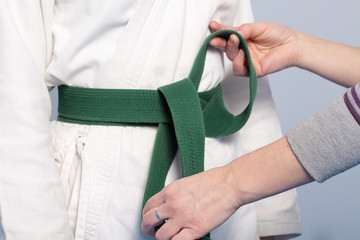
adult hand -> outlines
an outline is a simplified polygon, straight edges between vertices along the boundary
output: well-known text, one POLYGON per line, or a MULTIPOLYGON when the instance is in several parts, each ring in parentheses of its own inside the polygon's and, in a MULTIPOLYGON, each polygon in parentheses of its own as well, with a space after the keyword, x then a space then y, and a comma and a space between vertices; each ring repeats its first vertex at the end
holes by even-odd
MULTIPOLYGON (((275 72, 288 67, 296 65, 299 53, 297 39, 298 32, 290 28, 280 24, 260 22, 248 24, 244 24, 239 27, 226 26, 213 21, 209 25, 212 32, 227 29, 238 31, 243 36, 247 43, 255 70, 259 77, 275 72)), ((210 42, 211 45, 225 52, 229 60, 233 61, 233 71, 236 76, 248 75, 248 69, 246 63, 244 50, 238 50, 239 40, 235 35, 231 35, 227 41, 219 37, 214 38, 210 42)))
POLYGON ((240 206, 239 199, 236 195, 235 189, 236 181, 230 165, 224 167, 212 169, 189 177, 183 178, 170 184, 160 192, 149 199, 143 211, 142 231, 149 236, 154 236, 158 239, 187 240, 191 240, 201 238, 213 229, 228 219, 240 206), (164 222, 165 219, 166 221, 162 227, 156 231, 155 227, 164 222))

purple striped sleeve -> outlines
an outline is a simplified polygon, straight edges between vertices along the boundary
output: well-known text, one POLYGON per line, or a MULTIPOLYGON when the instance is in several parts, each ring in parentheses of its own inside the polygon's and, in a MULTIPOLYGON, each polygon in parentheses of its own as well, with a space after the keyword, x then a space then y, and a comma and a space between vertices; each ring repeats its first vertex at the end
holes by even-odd
POLYGON ((342 98, 340 97, 298 126, 287 133, 287 138, 294 153, 307 172, 318 182, 322 182, 331 177, 359 164, 360 164, 360 152, 359 154, 360 145, 360 83, 349 89, 342 98))
POLYGON ((360 100, 359 93, 360 91, 359 86, 359 82, 358 84, 348 90, 344 95, 344 100, 347 107, 350 112, 359 125, 360 125, 360 100))

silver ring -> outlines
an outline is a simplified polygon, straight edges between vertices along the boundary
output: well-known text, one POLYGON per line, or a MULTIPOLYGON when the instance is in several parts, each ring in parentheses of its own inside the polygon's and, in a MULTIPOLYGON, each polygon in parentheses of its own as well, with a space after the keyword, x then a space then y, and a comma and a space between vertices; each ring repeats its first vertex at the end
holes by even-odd
POLYGON ((158 220, 162 220, 161 219, 159 215, 158 209, 156 206, 155 210, 156 216, 158 220))

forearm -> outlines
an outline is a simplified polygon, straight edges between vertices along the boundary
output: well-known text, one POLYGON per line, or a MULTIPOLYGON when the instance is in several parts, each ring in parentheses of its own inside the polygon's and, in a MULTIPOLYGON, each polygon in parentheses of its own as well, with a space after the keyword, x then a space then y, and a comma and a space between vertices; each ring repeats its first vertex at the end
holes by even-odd
POLYGON ((360 160, 358 152, 360 145, 360 85, 359 84, 349 89, 344 96, 337 99, 300 125, 288 132, 288 136, 281 139, 273 143, 235 160, 226 167, 232 169, 233 182, 233 187, 236 191, 240 206, 309 182, 313 180, 322 182, 329 178, 350 168, 360 164, 360 160))
POLYGON ((317 38, 313 36, 300 32, 296 32, 296 36, 298 49, 298 57, 296 66, 310 71, 336 83, 348 87, 353 86, 360 81, 360 48, 346 45, 317 38))
POLYGON ((305 170, 295 156, 290 147, 285 136, 279 140, 273 143, 237 159, 230 163, 227 167, 231 168, 234 179, 234 183, 240 205, 243 205, 284 191, 312 181, 312 179, 305 170))

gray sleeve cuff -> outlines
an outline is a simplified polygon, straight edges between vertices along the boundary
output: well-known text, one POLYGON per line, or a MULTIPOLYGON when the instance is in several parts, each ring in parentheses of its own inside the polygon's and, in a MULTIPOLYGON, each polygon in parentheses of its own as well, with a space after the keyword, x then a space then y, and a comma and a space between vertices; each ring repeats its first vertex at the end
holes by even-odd
POLYGON ((360 163, 360 125, 345 102, 347 95, 344 97, 339 98, 294 129, 290 130, 287 135, 289 143, 295 155, 309 174, 318 182, 322 182, 333 176, 346 170, 360 163))

